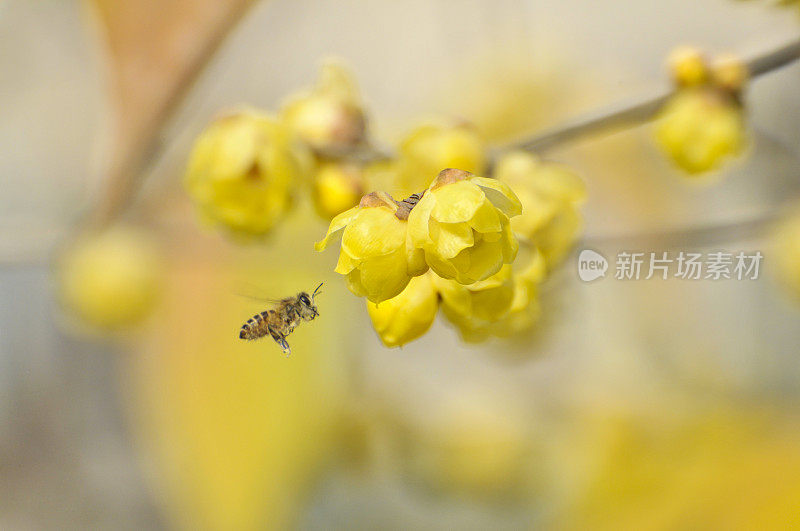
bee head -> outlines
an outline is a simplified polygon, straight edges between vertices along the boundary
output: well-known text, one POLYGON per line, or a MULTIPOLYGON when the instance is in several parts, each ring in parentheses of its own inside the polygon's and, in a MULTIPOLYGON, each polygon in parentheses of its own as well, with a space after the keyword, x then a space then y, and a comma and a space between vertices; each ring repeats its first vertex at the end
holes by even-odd
POLYGON ((317 295, 322 284, 320 284, 314 291, 310 297, 307 292, 302 292, 298 295, 298 299, 301 309, 300 313, 302 318, 309 321, 314 319, 319 313, 314 301, 315 296, 317 295))

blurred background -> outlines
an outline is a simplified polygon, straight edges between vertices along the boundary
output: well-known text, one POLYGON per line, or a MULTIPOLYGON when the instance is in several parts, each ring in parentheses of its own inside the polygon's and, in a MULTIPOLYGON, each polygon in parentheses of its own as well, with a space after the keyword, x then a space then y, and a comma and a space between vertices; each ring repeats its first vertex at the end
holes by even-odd
MULTIPOLYGON (((320 62, 332 54, 345 60, 359 81, 374 136, 391 144, 422 118, 437 113, 472 121, 492 144, 523 137, 588 111, 645 97, 669 87, 663 59, 679 43, 751 56, 797 38, 798 12, 758 1, 706 0, 412 0, 402 1, 312 0, 96 2, 0 0, 0 529, 255 529, 784 528, 800 524, 800 365, 797 361, 800 309, 786 288, 764 273, 757 281, 603 281, 581 284, 572 257, 542 286, 542 317, 529 335, 471 346, 440 320, 426 336, 400 349, 385 349, 373 331, 363 305, 333 272, 336 254, 310 251, 327 227, 302 203, 262 245, 241 245, 199 225, 180 182, 193 139, 220 110, 243 104, 274 110, 286 96, 314 81, 320 62), (176 96, 181 102, 157 136, 123 219, 147 230, 163 252, 164 279, 157 309, 142 327, 112 337, 84 329, 61 310, 53 292, 53 264, 86 215, 109 198, 109 171, 176 96), (286 360, 271 342, 239 342, 240 324, 266 304, 239 296, 283 297, 325 281, 319 318, 291 335, 293 355, 286 360), (192 66, 214 44, 218 49, 204 70, 192 66)), ((685 230, 712 225, 730 226, 775 215, 800 194, 798 64, 760 78, 747 93, 751 143, 747 153, 712 183, 688 183, 659 155, 647 126, 553 150, 547 158, 570 164, 588 183, 585 244, 611 258, 621 251, 763 251, 769 268, 768 232, 724 230, 700 241, 685 230), (688 234, 685 243, 660 239, 664 230, 688 234)))

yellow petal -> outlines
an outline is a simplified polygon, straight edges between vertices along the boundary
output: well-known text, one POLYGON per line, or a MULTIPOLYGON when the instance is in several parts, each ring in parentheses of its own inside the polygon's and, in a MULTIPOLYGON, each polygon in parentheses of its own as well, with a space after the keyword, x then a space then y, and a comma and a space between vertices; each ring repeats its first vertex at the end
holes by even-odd
POLYGON ((430 236, 435 248, 435 252, 443 258, 448 259, 452 258, 464 249, 474 245, 473 231, 469 225, 465 223, 441 223, 432 218, 429 225, 430 229, 430 236))
POLYGON ((356 268, 351 271, 347 274, 345 278, 347 285, 348 289, 355 295, 359 297, 366 297, 366 291, 361 281, 361 273, 360 269, 356 268))
POLYGON ((480 187, 491 203, 508 217, 512 217, 522 213, 522 207, 518 198, 511 188, 506 184, 496 179, 474 176, 469 181, 480 187))
POLYGON ((479 187, 467 181, 462 181, 445 185, 425 193, 435 196, 436 201, 430 216, 441 222, 450 223, 466 222, 472 218, 485 200, 485 196, 479 187))
POLYGON ((490 201, 485 200, 469 221, 469 225, 476 231, 482 233, 499 232, 501 229, 500 219, 496 208, 492 205, 490 201))
POLYGON ((480 291, 499 287, 508 281, 512 278, 513 269, 510 264, 505 264, 498 272, 484 280, 473 283, 468 286, 468 289, 472 291, 480 291))
POLYGON ((481 234, 481 241, 491 242, 495 242, 500 240, 502 236, 502 228, 501 230, 497 232, 487 233, 481 234))
POLYGON ((446 316, 461 328, 466 326, 472 330, 477 330, 502 319, 509 313, 515 296, 514 282, 510 265, 506 265, 498 272, 485 280, 467 285, 463 285, 454 280, 436 279, 434 282, 441 296, 446 316))
POLYGON ((411 242, 414 247, 421 248, 430 240, 429 229, 429 219, 436 202, 435 197, 430 193, 425 193, 422 198, 411 211, 408 220, 408 234, 411 242))
POLYGON ((419 276, 428 270, 428 265, 425 260, 425 255, 422 249, 415 248, 411 245, 409 236, 407 236, 407 243, 406 247, 407 259, 408 274, 413 277, 419 276))
POLYGON ((469 267, 464 273, 465 278, 471 283, 476 281, 483 280, 498 272, 504 263, 503 245, 499 242, 482 242, 482 243, 468 250, 470 263, 469 267))
POLYGON ((472 315, 472 299, 469 291, 463 284, 451 279, 446 279, 433 275, 433 281, 444 303, 447 304, 452 311, 462 316, 467 318, 472 315))
POLYGON ((315 243, 315 251, 323 251, 327 246, 331 238, 340 231, 344 229, 358 214, 359 209, 358 207, 354 207, 334 217, 331 222, 327 233, 323 240, 315 243))
POLYGON ((358 102, 359 100, 358 88, 352 74, 346 66, 337 60, 329 59, 322 65, 318 83, 315 89, 320 92, 335 96, 345 101, 358 102))
POLYGON ((576 203, 581 202, 586 198, 586 188, 582 179, 566 166, 552 163, 542 165, 537 173, 536 185, 537 189, 549 196, 563 201, 567 201, 576 203))
POLYGON ((360 263, 357 269, 360 273, 358 280, 361 286, 360 290, 372 302, 379 303, 396 296, 405 288, 411 278, 408 274, 408 268, 405 247, 399 249, 394 253, 369 259, 360 263))
POLYGON ((452 260, 446 260, 442 258, 437 254, 426 249, 424 253, 426 262, 435 273, 444 278, 449 279, 455 278, 460 275, 459 271, 454 262, 462 256, 467 256, 466 261, 465 269, 468 268, 468 260, 467 251, 463 251, 452 260))
POLYGON ((560 209, 568 207, 571 208, 570 204, 556 199, 538 191, 533 184, 526 184, 518 185, 519 196, 524 208, 523 214, 515 217, 511 219, 511 223, 514 230, 520 234, 530 237, 547 224, 555 217, 560 209))
POLYGON ((508 221, 504 221, 502 235, 500 241, 502 248, 503 263, 513 263, 516 257, 519 248, 519 244, 514 234, 508 221))
POLYGON ((541 252, 544 259, 547 265, 550 270, 563 259, 572 247, 582 227, 582 220, 580 214, 574 209, 565 209, 557 216, 553 220, 545 229, 539 232, 533 242, 541 252))
POLYGON ((379 207, 359 208, 359 215, 345 228, 342 239, 342 248, 347 250, 348 254, 355 258, 360 258, 386 255, 394 252, 399 248, 405 246, 406 234, 406 222, 399 220, 389 208, 379 207))
POLYGON ((334 271, 340 274, 345 275, 349 274, 352 270, 356 268, 359 262, 360 261, 354 260, 343 248, 340 252, 338 261, 334 271))
POLYGON ((495 322, 507 315, 511 307, 514 297, 514 287, 512 281, 508 280, 499 286, 488 289, 472 292, 473 310, 473 317, 488 322, 495 322))
POLYGON ((429 275, 423 275, 412 279, 406 288, 397 296, 377 304, 367 301, 367 308, 374 327, 384 345, 391 347, 401 346, 423 335, 431 326, 438 310, 438 295, 429 275))
POLYGON ((537 250, 533 250, 531 255, 528 259, 528 263, 522 268, 516 276, 519 280, 531 284, 537 284, 541 282, 545 279, 547 272, 547 265, 542 253, 537 250))

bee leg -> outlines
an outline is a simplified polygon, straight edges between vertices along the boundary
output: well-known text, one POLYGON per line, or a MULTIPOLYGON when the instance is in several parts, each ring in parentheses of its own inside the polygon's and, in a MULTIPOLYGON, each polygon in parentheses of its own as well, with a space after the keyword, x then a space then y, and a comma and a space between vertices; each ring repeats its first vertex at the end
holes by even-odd
POLYGON ((269 327, 269 332, 274 341, 279 345, 288 358, 289 354, 290 356, 291 351, 290 347, 288 343, 285 338, 285 334, 284 336, 271 327, 269 327))
POLYGON ((280 336, 282 337, 276 338, 276 342, 280 345, 286 357, 289 357, 291 353, 291 349, 288 343, 285 338, 286 337, 280 336))

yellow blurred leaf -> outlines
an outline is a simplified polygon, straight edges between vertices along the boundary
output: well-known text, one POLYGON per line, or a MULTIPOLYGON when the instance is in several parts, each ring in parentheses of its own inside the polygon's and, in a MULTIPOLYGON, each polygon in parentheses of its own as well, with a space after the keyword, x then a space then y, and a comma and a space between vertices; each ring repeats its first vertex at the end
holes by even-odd
MULTIPOLYGON (((245 271, 199 264, 186 259, 173 269, 161 314, 148 339, 129 359, 122 379, 130 402, 135 437, 141 442, 158 498, 171 525, 189 529, 285 529, 293 524, 309 483, 334 445, 335 429, 343 404, 346 380, 342 341, 346 330, 334 313, 323 307, 319 318, 303 324, 288 337, 293 353, 288 359, 270 338, 248 342, 238 339, 240 323, 267 306, 236 296, 223 287, 232 275, 259 281, 272 294, 284 293, 287 286, 311 286, 318 281, 318 274, 266 267, 245 271)), ((333 294, 327 294, 325 303, 333 300, 333 294)))

